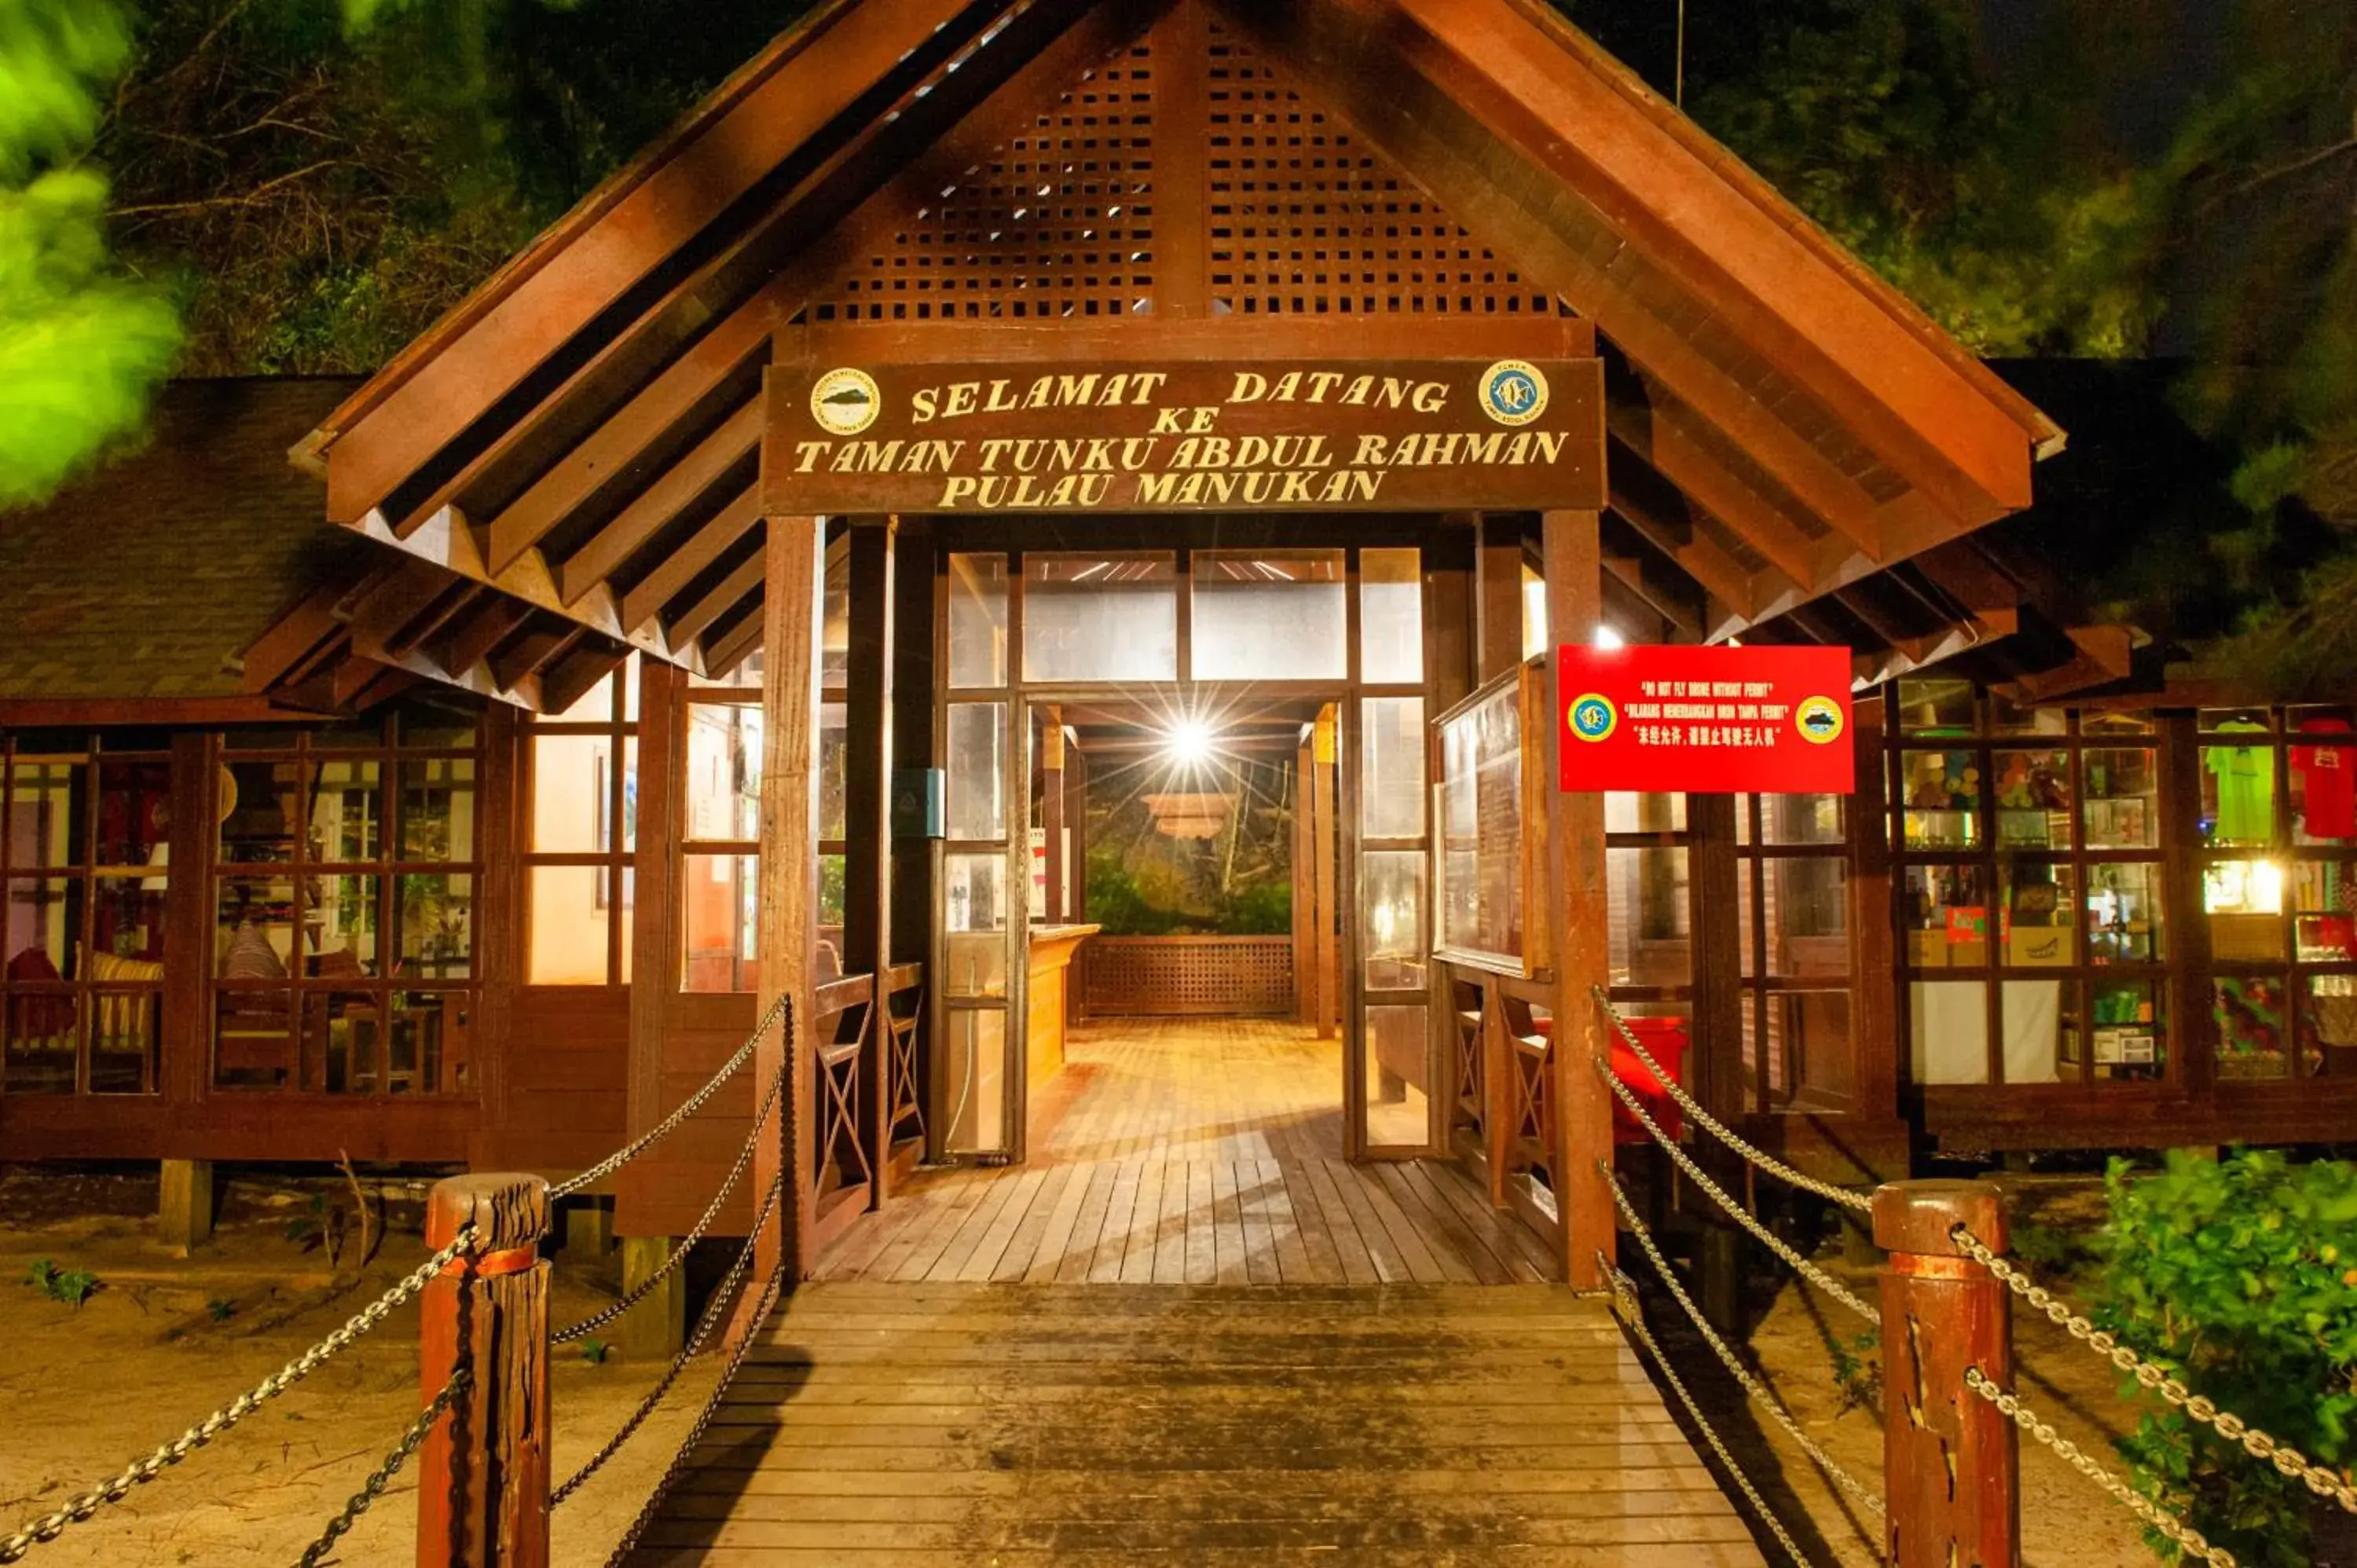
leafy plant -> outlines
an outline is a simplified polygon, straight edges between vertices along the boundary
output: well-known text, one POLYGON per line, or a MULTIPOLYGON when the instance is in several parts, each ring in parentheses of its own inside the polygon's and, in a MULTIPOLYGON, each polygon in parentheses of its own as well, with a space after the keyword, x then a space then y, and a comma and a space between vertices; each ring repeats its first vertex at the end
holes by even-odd
MULTIPOLYGON (((2126 1344, 2220 1405, 2322 1463, 2345 1467, 2357 1454, 2357 1167, 2342 1162, 2294 1163, 2276 1154, 2253 1150, 2213 1162, 2172 1151, 2161 1174, 2138 1177, 2116 1161, 2107 1179, 2112 1217, 2103 1242, 2104 1301, 2096 1318, 2126 1344)), ((2298 1568, 2313 1561, 2311 1498, 2304 1487, 2172 1409, 2149 1412, 2118 1446, 2138 1468, 2140 1485, 2244 1563, 2272 1568, 2298 1568)), ((2155 1534, 2150 1542, 2168 1556, 2174 1552, 2155 1534)))
POLYGON ((2010 1250, 2017 1258, 2041 1273, 2072 1274, 2093 1265, 2100 1256, 2097 1243, 2083 1232, 2065 1228, 2020 1223, 2008 1230, 2010 1250))
POLYGON ((101 1283, 95 1273, 84 1270, 60 1270, 52 1260, 39 1259, 30 1264, 25 1284, 40 1291, 47 1298, 78 1308, 98 1289, 101 1283))
POLYGON ((1880 1347, 1878 1332, 1870 1330, 1846 1340, 1836 1338, 1830 1340, 1827 1347, 1841 1402, 1837 1413, 1846 1413, 1854 1408, 1879 1412, 1883 1403, 1883 1367, 1878 1354, 1880 1347))
POLYGON ((580 1351, 583 1360, 592 1365, 603 1365, 609 1357, 611 1347, 606 1342, 593 1338, 581 1341, 580 1351))
POLYGON ((207 1310, 211 1322, 218 1323, 225 1322, 235 1315, 237 1308, 234 1301, 224 1298, 211 1298, 207 1303, 207 1310))

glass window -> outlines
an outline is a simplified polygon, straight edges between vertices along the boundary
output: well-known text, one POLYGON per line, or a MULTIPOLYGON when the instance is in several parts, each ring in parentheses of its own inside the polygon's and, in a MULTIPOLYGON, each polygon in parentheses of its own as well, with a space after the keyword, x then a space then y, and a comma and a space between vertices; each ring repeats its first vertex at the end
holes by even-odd
POLYGON ((1166 553, 1119 555, 1033 555, 1024 558, 1024 678, 1033 682, 1168 681, 1177 678, 1177 586, 1174 557, 1166 553))
POLYGON ((2009 861, 2000 865, 2001 907, 2004 911, 2002 961, 2008 967, 2056 968, 2072 966, 2078 961, 2072 918, 2076 907, 2074 870, 2070 865, 2009 861))
MULTIPOLYGON (((641 674, 635 656, 604 683, 602 698, 586 699, 559 719, 537 719, 529 736, 525 983, 539 985, 626 984, 630 964, 638 789, 637 685, 641 674)), ((403 890, 400 936, 406 973, 447 978, 471 972, 471 880, 424 881, 403 890)), ((712 775, 709 735, 700 754, 691 727, 687 815, 713 803, 694 790, 712 775)), ((670 679, 666 671, 645 673, 644 679, 670 679)))
POLYGON ((324 864, 364 864, 379 859, 382 812, 381 767, 375 760, 329 758, 314 764, 307 791, 310 822, 307 859, 324 864))
POLYGON ((1007 704, 995 702, 953 703, 947 711, 948 760, 945 803, 948 836, 952 839, 986 841, 1005 838, 1006 832, 1004 768, 1007 704))
POLYGON ((683 786, 686 839, 729 842, 759 840, 760 784, 763 761, 762 709, 751 703, 699 702, 689 703, 683 786))
POLYGON ((1365 986, 1375 991, 1420 989, 1426 984, 1425 857, 1423 851, 1375 851, 1361 854, 1359 886, 1362 912, 1365 986))
POLYGON ((1605 827, 1608 832, 1649 833, 1684 832, 1687 825, 1687 803, 1684 794, 1639 794, 1625 792, 1605 792, 1604 799, 1605 827))
MULTIPOLYGON (((1416 683, 1424 677, 1424 628, 1420 575, 1421 551, 1411 549, 1362 549, 1360 558, 1361 680, 1370 683, 1416 683)), ((1195 637, 1200 648, 1202 633, 1199 609, 1195 637)))
POLYGON ((958 997, 1001 997, 1006 993, 1007 942, 1005 934, 1009 915, 1005 856, 998 854, 950 854, 943 858, 947 964, 946 994, 958 997))
POLYGON ((1899 798, 1902 808, 1901 843, 1907 850, 1977 848, 1983 841, 1981 778, 1977 754, 1969 750, 1907 751, 1899 753, 1899 798))
POLYGON ((1366 1142, 1372 1146, 1415 1146, 1428 1142, 1427 1087, 1430 1081, 1426 1006, 1416 1005, 1371 1005, 1366 1007, 1363 1047, 1366 1091, 1366 1142))
POLYGON ((2093 1078, 2155 1081, 2164 1076, 2167 1060, 2166 1044, 2157 1001, 2158 988, 2150 982, 2119 982, 2100 980, 2090 987, 2089 1038, 2093 1078))
POLYGON ((1988 1050, 1988 996, 1986 985, 1973 983, 1916 983, 1910 986, 1910 1020, 1912 1081, 1920 1085, 1984 1084, 1989 1081, 1988 1050))
MULTIPOLYGON (((1828 845, 1844 843, 1846 838, 1845 798, 1837 795, 1792 794, 1757 797, 1761 817, 1761 842, 1770 845, 1828 845)), ((1749 826, 1745 802, 1738 801, 1738 825, 1749 826)))
MULTIPOLYGON (((1347 674, 1347 618, 1342 551, 1196 552, 1192 556, 1192 673, 1197 680, 1340 680, 1347 674)), ((1027 626, 1035 599, 1026 596, 1027 626)))
POLYGON ((1683 846, 1607 849, 1607 875, 1610 913, 1609 945, 1610 982, 1613 985, 1682 986, 1692 983, 1692 972, 1688 891, 1688 850, 1683 846))
POLYGON ((2220 963, 2279 962, 2287 956, 2283 915, 2284 867, 2273 860, 2212 861, 2204 869, 2204 907, 2209 921, 2212 959, 2220 963))
POLYGON ((2205 745, 2200 748, 2204 830, 2211 843, 2222 846, 2268 846, 2276 840, 2275 748, 2263 725, 2240 716, 2219 721, 2214 729, 2220 734, 2251 733, 2255 738, 2247 743, 2205 745))
POLYGON ((2276 1079, 2313 1074, 2314 1067, 2296 1057, 2288 1004, 2289 992, 2283 975, 2216 976, 2212 985, 2212 1010, 2218 1040, 2217 1076, 2222 1079, 2276 1079))
POLYGON ((992 554, 951 554, 948 559, 947 598, 949 685, 953 688, 993 688, 1008 683, 1008 584, 1006 556, 992 554))
POLYGON ((1993 754, 1997 843, 2000 848, 2069 849, 2072 844, 2072 817, 2069 752, 2065 751, 1998 750, 1993 754))
POLYGON ((1975 864, 1907 866, 1903 889, 1902 923, 1907 938, 1907 963, 1913 968, 1979 967, 1987 963, 1988 886, 1983 866, 1975 864))
POLYGON ((2158 963, 2168 959, 2161 895, 2161 866, 2156 863, 2095 863, 2086 866, 2086 961, 2091 963, 2158 963))
POLYGON ((1960 679, 1934 677, 1903 679, 1897 683, 1900 729, 1906 733, 1924 735, 1972 735, 1975 707, 1974 689, 1969 682, 1960 679))
POLYGON ((1441 789, 1441 945, 1466 952, 1519 960, 1523 952, 1522 868, 1523 851, 1521 693, 1518 682, 1509 681, 1442 725, 1443 784, 1441 789))
POLYGON ((1422 697, 1369 697, 1361 701, 1363 725, 1361 786, 1362 834, 1370 839, 1406 839, 1423 836, 1425 822, 1426 743, 1422 697))
POLYGON ((2099 849, 2155 847, 2158 843, 2159 826, 2158 752, 2149 748, 2090 748, 2083 755, 2083 788, 2082 811, 2088 847, 2099 849))
POLYGON ((681 881, 685 953, 683 989, 691 993, 749 992, 759 990, 759 864, 757 855, 691 854, 684 858, 681 881))
POLYGON ((2350 719, 2340 713, 2317 713, 2297 717, 2287 758, 2296 841, 2302 843, 2340 844, 2357 843, 2357 735, 2352 735, 2350 719))
POLYGON ((404 863, 424 864, 474 860, 476 849, 476 771, 472 758, 424 758, 401 761, 401 840, 397 858, 404 863))
POLYGON ((611 924, 616 916, 605 867, 595 865, 545 865, 530 867, 527 888, 530 938, 527 962, 527 983, 537 985, 601 985, 608 983, 608 957, 611 924))

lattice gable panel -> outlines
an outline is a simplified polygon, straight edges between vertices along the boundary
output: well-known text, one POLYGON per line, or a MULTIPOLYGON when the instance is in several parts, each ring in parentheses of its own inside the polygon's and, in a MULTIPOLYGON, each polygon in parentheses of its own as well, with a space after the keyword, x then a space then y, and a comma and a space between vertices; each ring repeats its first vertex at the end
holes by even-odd
POLYGON ((1198 0, 1186 0, 1140 40, 1085 73, 1025 124, 925 200, 862 233, 879 233, 808 299, 803 320, 830 323, 1110 318, 1171 310, 1178 301, 1217 316, 1548 315, 1559 308, 1554 293, 1517 272, 1313 92, 1198 0), (1201 225, 1200 245, 1169 246, 1171 223, 1201 225), (1166 264, 1178 253, 1201 275, 1174 278, 1166 264))

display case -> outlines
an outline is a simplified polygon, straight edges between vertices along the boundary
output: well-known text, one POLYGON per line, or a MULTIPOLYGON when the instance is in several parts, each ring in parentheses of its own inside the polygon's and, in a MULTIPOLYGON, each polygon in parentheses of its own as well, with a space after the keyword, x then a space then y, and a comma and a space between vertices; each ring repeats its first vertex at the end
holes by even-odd
POLYGON ((1494 678, 1436 720, 1441 771, 1433 794, 1439 834, 1437 951, 1451 961, 1529 977, 1550 967, 1544 914, 1546 849, 1546 704, 1543 663, 1534 660, 1494 678))

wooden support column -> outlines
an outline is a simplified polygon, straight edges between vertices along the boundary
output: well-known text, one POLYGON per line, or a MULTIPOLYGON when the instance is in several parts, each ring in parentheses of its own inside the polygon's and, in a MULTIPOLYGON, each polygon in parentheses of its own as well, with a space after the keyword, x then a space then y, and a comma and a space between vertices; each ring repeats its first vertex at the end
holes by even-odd
POLYGON ((419 1348, 421 1398, 431 1402, 463 1363, 470 1380, 431 1429, 418 1455, 418 1568, 548 1568, 550 1512, 549 1264, 537 1256, 551 1215, 546 1182, 536 1176, 488 1174, 445 1178, 430 1191, 426 1208, 425 1244, 437 1252, 471 1224, 478 1233, 473 1248, 425 1286, 420 1295, 419 1348))
POLYGON ((1319 1038, 1334 1038, 1340 1028, 1341 982, 1339 966, 1336 876, 1338 714, 1330 703, 1319 711, 1312 741, 1315 807, 1312 850, 1314 864, 1313 939, 1316 954, 1316 1021, 1319 1038))
POLYGON ((162 1244, 185 1258, 212 1236, 215 1208, 215 1195, 212 1162, 201 1160, 164 1159, 160 1167, 158 1218, 158 1238, 162 1244))
POLYGON ((1086 886, 1088 843, 1088 769, 1086 755, 1076 746, 1066 754, 1063 817, 1071 840, 1069 855, 1072 866, 1065 917, 1073 923, 1087 923, 1086 886))
POLYGON ((1045 841, 1045 921, 1053 926, 1066 920, 1064 832, 1066 779, 1065 775, 1066 747, 1060 706, 1050 704, 1042 709, 1042 818, 1045 841))
POLYGON ((815 1221, 811 1152, 813 1131, 811 1064, 814 1058, 813 973, 817 887, 818 758, 823 575, 823 523, 812 516, 769 520, 764 605, 764 768, 761 787, 759 950, 762 956, 760 1009, 764 1015, 782 993, 789 997, 788 1026, 766 1032, 757 1052, 754 1094, 764 1094, 777 1073, 788 1072, 780 1112, 758 1146, 752 1195, 757 1206, 784 1171, 785 1187, 776 1219, 758 1238, 754 1283, 782 1274, 788 1288, 803 1277, 815 1221))
POLYGON ((1318 993, 1315 929, 1316 897, 1314 836, 1315 811, 1314 754, 1311 743, 1305 741, 1297 746, 1294 775, 1292 835, 1292 930, 1297 1022, 1305 1025, 1314 1022, 1318 993))
MULTIPOLYGON (((659 1364, 676 1355, 685 1341, 686 1282, 683 1268, 669 1274, 648 1295, 619 1319, 614 1340, 628 1361, 659 1364)), ((622 1291, 628 1295, 657 1273, 681 1239, 665 1236, 627 1236, 621 1241, 622 1291)))
POLYGON ((877 979, 866 1043, 860 1067, 861 1136, 875 1179, 869 1186, 869 1207, 880 1209, 888 1196, 891 1033, 885 975, 892 964, 891 919, 892 846, 889 832, 890 787, 893 769, 896 521, 862 520, 851 528, 848 551, 849 642, 846 671, 845 968, 847 973, 867 972, 877 979))
MULTIPOLYGON (((655 659, 641 660, 640 686, 640 759, 633 875, 637 896, 630 912, 634 981, 628 993, 627 1128, 635 1138, 668 1116, 677 1101, 666 1099, 665 1072, 668 1034, 681 976, 673 962, 658 962, 655 955, 681 954, 682 857, 685 814, 679 803, 680 786, 685 778, 687 673, 655 659)), ((625 1268, 652 1247, 657 1263, 669 1247, 668 1236, 642 1234, 650 1204, 661 1208, 669 1174, 657 1160, 627 1164, 612 1179, 617 1227, 630 1234, 632 1246, 625 1248, 625 1268)), ((647 1325, 656 1317, 651 1306, 627 1316, 623 1339, 632 1356, 668 1355, 677 1348, 683 1330, 674 1328, 667 1337, 647 1325)))
POLYGON ((1478 682, 1485 682, 1521 662, 1523 655, 1523 598, 1522 575, 1525 557, 1521 518, 1486 514, 1480 519, 1476 604, 1478 628, 1478 682))
MULTIPOLYGON (((1597 1165, 1613 1159, 1610 1093, 1596 1069, 1609 1066, 1609 1029, 1592 992, 1609 982, 1609 924, 1603 796, 1596 792, 1567 793, 1560 790, 1559 659, 1548 661, 1545 759, 1549 824, 1549 882, 1556 987, 1554 1036, 1557 1147, 1550 1152, 1566 1252, 1566 1280, 1578 1290, 1603 1288, 1598 1260, 1615 1257, 1615 1210, 1608 1183, 1597 1165)), ((1595 628, 1601 607, 1601 564, 1597 512, 1552 510, 1544 515, 1543 555, 1550 644, 1595 628)))
POLYGON ((1886 1559, 1896 1568, 1949 1568, 1957 1563, 2003 1565, 2019 1562, 2018 1435, 2012 1421, 1965 1386, 1963 1374, 1972 1367, 2005 1389, 2013 1384, 2007 1288, 1981 1264, 1958 1253, 1950 1234, 1960 1222, 1999 1254, 2007 1247, 2002 1193, 1993 1183, 1927 1180, 1890 1184, 1874 1193, 1873 1240, 1891 1254, 1880 1276, 1881 1342, 1885 1358, 1885 1492, 1888 1501, 1886 1559))

